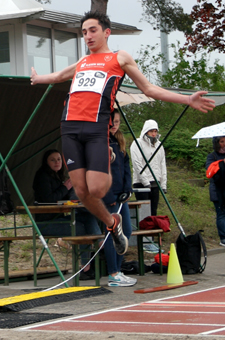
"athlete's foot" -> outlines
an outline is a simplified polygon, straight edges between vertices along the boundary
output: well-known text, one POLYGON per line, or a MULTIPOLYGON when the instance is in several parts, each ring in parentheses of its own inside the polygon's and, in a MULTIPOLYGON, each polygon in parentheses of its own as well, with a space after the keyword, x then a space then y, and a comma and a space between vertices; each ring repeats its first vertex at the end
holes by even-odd
POLYGON ((113 163, 114 162, 116 158, 116 154, 113 152, 113 148, 111 147, 109 147, 110 151, 110 163, 113 163))
POLYGON ((108 227, 107 225, 107 230, 110 231, 111 234, 113 239, 114 246, 116 251, 119 255, 123 255, 127 251, 128 247, 128 241, 127 237, 123 234, 122 225, 122 217, 120 214, 114 213, 112 215, 114 219, 114 224, 112 227, 108 227))

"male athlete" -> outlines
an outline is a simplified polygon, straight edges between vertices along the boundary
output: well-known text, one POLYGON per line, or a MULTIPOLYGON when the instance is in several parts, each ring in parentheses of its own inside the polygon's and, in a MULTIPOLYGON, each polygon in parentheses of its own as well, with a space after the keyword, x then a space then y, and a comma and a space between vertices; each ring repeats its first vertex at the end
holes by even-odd
POLYGON ((130 77, 141 91, 147 96, 160 100, 188 105, 203 112, 213 109, 215 105, 213 100, 201 96, 208 92, 201 91, 189 96, 174 93, 163 89, 150 83, 139 70, 133 58, 126 52, 122 50, 114 53, 109 49, 107 41, 111 33, 109 17, 99 12, 86 12, 81 21, 81 26, 85 42, 90 51, 90 55, 86 55, 77 62, 61 71, 45 75, 38 75, 32 67, 31 80, 31 86, 39 83, 46 84, 63 82, 73 78, 69 95, 64 108, 61 124, 62 144, 64 157, 75 192, 81 201, 88 210, 107 225, 107 229, 111 232, 117 253, 121 255, 127 251, 128 241, 122 231, 122 218, 120 214, 110 214, 101 200, 110 188, 112 180, 110 172, 110 154, 108 137, 111 124, 111 115, 116 94, 123 80, 125 73, 130 77))

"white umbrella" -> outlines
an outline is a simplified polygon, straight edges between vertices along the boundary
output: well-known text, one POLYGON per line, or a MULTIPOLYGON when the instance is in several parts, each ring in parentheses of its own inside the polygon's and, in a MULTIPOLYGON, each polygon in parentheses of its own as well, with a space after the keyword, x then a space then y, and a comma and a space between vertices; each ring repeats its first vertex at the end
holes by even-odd
POLYGON ((193 139, 198 139, 197 146, 199 145, 199 139, 206 138, 212 138, 218 136, 225 136, 225 122, 224 122, 217 124, 206 127, 203 128, 198 131, 192 138, 193 139))
MULTIPOLYGON (((155 100, 152 98, 148 97, 142 93, 129 93, 122 91, 118 91, 116 97, 117 100, 120 106, 122 106, 130 104, 139 104, 143 102, 152 102, 155 100)), ((114 105, 115 109, 117 107, 116 102, 114 105)))
POLYGON ((223 122, 218 124, 217 124, 200 129, 192 138, 193 139, 210 138, 218 136, 225 136, 225 122, 223 122))

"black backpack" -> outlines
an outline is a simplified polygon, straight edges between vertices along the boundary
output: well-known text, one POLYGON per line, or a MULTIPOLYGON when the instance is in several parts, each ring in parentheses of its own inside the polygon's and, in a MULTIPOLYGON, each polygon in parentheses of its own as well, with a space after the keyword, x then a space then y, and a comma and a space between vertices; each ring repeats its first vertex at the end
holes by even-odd
POLYGON ((13 203, 10 196, 10 192, 8 188, 8 177, 5 169, 3 169, 0 173, 0 215, 4 215, 12 212, 14 208, 13 203))
POLYGON ((177 239, 176 243, 176 247, 178 259, 181 267, 182 274, 191 274, 202 273, 205 269, 207 261, 207 251, 206 246, 201 234, 200 230, 193 235, 185 236, 181 233, 177 239), (203 250, 204 261, 201 265, 201 252, 203 250))

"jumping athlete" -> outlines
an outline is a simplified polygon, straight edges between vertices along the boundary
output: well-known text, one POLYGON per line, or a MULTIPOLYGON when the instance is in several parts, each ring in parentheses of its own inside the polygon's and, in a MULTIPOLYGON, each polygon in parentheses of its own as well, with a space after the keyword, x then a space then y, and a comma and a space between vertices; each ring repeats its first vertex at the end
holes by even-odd
POLYGON ((69 94, 64 108, 61 125, 62 143, 64 157, 75 192, 81 201, 88 210, 107 225, 107 228, 111 233, 117 253, 121 255, 127 251, 128 241, 122 231, 122 216, 116 213, 110 214, 101 200, 110 188, 112 181, 110 170, 110 163, 111 153, 109 147, 109 128, 111 127, 113 106, 117 92, 126 74, 130 77, 141 91, 147 96, 160 100, 188 105, 203 112, 207 112, 215 107, 214 101, 202 96, 208 92, 199 91, 190 96, 173 93, 150 83, 139 70, 133 58, 126 52, 122 50, 114 53, 108 48, 108 39, 111 33, 111 24, 107 15, 97 12, 86 12, 81 21, 82 33, 90 54, 83 57, 77 62, 61 71, 45 75, 38 75, 32 67, 31 80, 31 86, 39 83, 47 84, 64 82, 73 78, 69 94))

